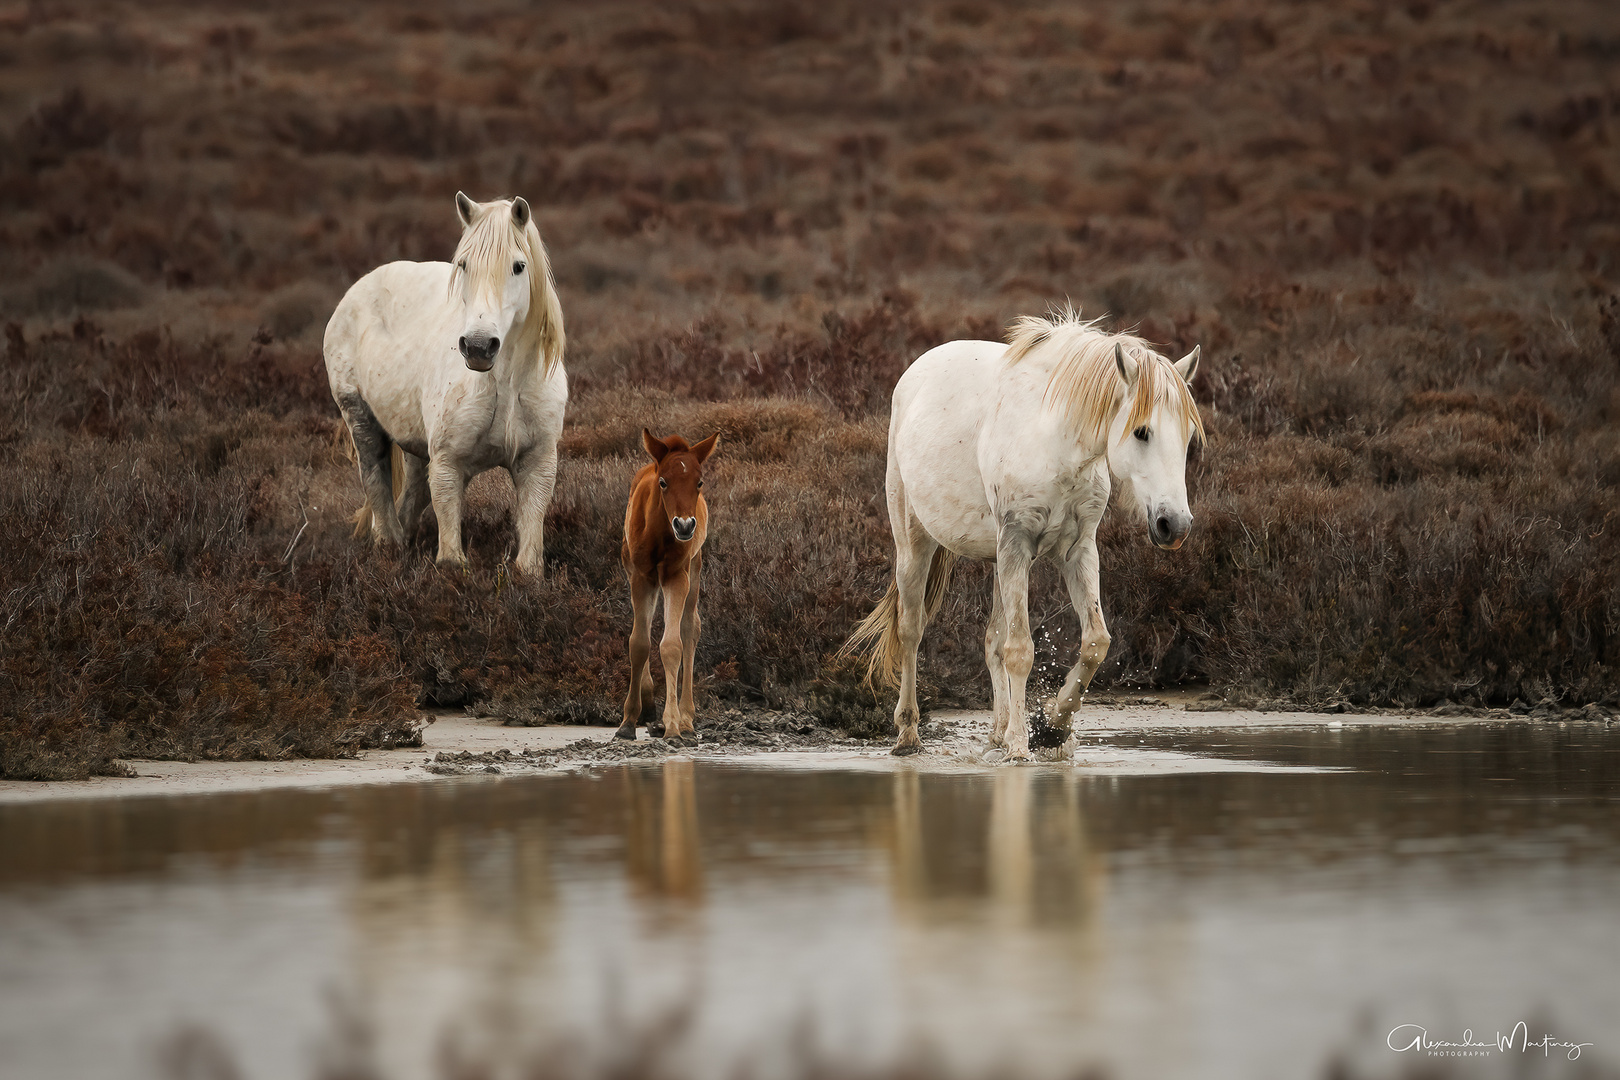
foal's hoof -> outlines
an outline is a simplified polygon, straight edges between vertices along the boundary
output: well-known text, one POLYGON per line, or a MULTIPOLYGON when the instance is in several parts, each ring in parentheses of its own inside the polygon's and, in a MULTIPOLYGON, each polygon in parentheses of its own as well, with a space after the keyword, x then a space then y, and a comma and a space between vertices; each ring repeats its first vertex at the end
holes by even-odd
POLYGON ((891 755, 897 757, 914 755, 922 752, 923 748, 920 743, 908 743, 906 744, 897 744, 891 751, 891 755))
POLYGON ((637 737, 636 732, 634 727, 626 728, 622 726, 615 731, 614 738, 630 741, 635 741, 637 737))

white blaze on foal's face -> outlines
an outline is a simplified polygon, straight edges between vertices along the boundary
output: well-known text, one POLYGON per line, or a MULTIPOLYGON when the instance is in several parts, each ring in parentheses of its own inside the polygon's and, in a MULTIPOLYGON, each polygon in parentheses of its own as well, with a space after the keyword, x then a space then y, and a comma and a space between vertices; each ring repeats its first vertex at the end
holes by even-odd
POLYGON ((1198 364, 1199 347, 1165 371, 1159 359, 1138 360, 1128 356, 1116 345, 1115 360, 1126 387, 1123 402, 1110 430, 1108 457, 1111 473, 1128 484, 1143 513, 1154 545, 1172 550, 1180 547, 1192 525, 1185 480, 1186 461, 1195 430, 1184 385, 1177 386, 1170 378, 1189 385, 1198 364), (1146 420, 1128 429, 1139 379, 1157 379, 1147 385, 1153 392, 1152 408, 1146 420), (1158 371, 1144 370, 1144 364, 1161 365, 1158 371))
POLYGON ((457 209, 465 230, 452 271, 466 318, 456 346, 470 369, 482 372, 491 370, 514 325, 526 317, 531 301, 531 273, 526 243, 522 242, 530 221, 531 210, 523 198, 480 205, 458 191, 456 198, 457 209))

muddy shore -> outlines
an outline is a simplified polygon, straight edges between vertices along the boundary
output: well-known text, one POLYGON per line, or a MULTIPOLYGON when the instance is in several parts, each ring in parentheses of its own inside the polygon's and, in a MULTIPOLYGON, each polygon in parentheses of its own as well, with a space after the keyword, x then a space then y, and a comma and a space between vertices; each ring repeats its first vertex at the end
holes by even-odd
MULTIPOLYGON (((937 711, 924 720, 924 753, 903 760, 889 756, 889 739, 861 740, 817 724, 809 714, 718 709, 700 716, 697 736, 673 741, 641 735, 633 742, 613 739, 613 728, 564 725, 539 727, 509 726, 494 718, 451 713, 429 717, 420 748, 365 751, 355 758, 270 761, 128 761, 134 776, 53 782, 0 781, 0 804, 53 800, 342 787, 365 784, 438 781, 451 778, 524 775, 678 756, 776 766, 878 769, 975 770, 1004 765, 1002 752, 988 746, 989 713, 976 710, 937 711)), ((1535 723, 1618 722, 1607 710, 1591 709, 1558 714, 1446 708, 1425 711, 1340 714, 1235 707, 1189 694, 1146 697, 1099 697, 1082 709, 1068 767, 1087 770, 1145 772, 1267 769, 1275 766, 1120 745, 1120 736, 1134 732, 1256 727, 1344 728, 1365 725, 1522 721, 1535 723)), ((1048 754, 1033 764, 1058 764, 1048 754)))

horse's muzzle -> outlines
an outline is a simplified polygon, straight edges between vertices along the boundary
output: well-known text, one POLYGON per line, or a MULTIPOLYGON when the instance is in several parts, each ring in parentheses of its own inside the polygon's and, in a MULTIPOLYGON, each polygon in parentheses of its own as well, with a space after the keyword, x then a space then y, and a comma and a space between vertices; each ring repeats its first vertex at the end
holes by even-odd
POLYGON ((1176 550, 1182 545, 1190 530, 1192 516, 1169 512, 1160 512, 1151 519, 1150 526, 1150 535, 1155 546, 1167 550, 1176 550))
POLYGON ((458 343, 460 352, 469 368, 475 371, 486 372, 490 370, 499 351, 501 340, 497 337, 487 337, 477 334, 470 336, 462 336, 458 343))
POLYGON ((671 526, 677 540, 684 543, 691 540, 695 534, 697 521, 695 517, 671 518, 671 526))

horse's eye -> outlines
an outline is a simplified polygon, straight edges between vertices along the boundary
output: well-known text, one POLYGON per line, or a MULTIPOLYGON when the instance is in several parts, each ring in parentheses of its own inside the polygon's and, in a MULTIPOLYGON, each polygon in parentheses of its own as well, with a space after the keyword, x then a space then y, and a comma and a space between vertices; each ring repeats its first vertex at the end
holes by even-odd
POLYGON ((666 479, 660 477, 659 482, 660 489, 667 490, 668 485, 666 479))
POLYGON ((1149 441, 1149 432, 1146 426, 1135 428, 1134 435, 1139 440, 1145 442, 1149 441))
POLYGON ((522 274, 525 268, 525 263, 520 261, 514 262, 512 270, 514 275, 518 275, 522 274))
POLYGON ((458 268, 463 272, 466 272, 467 268, 466 260, 462 260, 457 263, 458 268))
POLYGON ((699 479, 696 485, 697 489, 701 490, 703 486, 703 480, 699 479))

